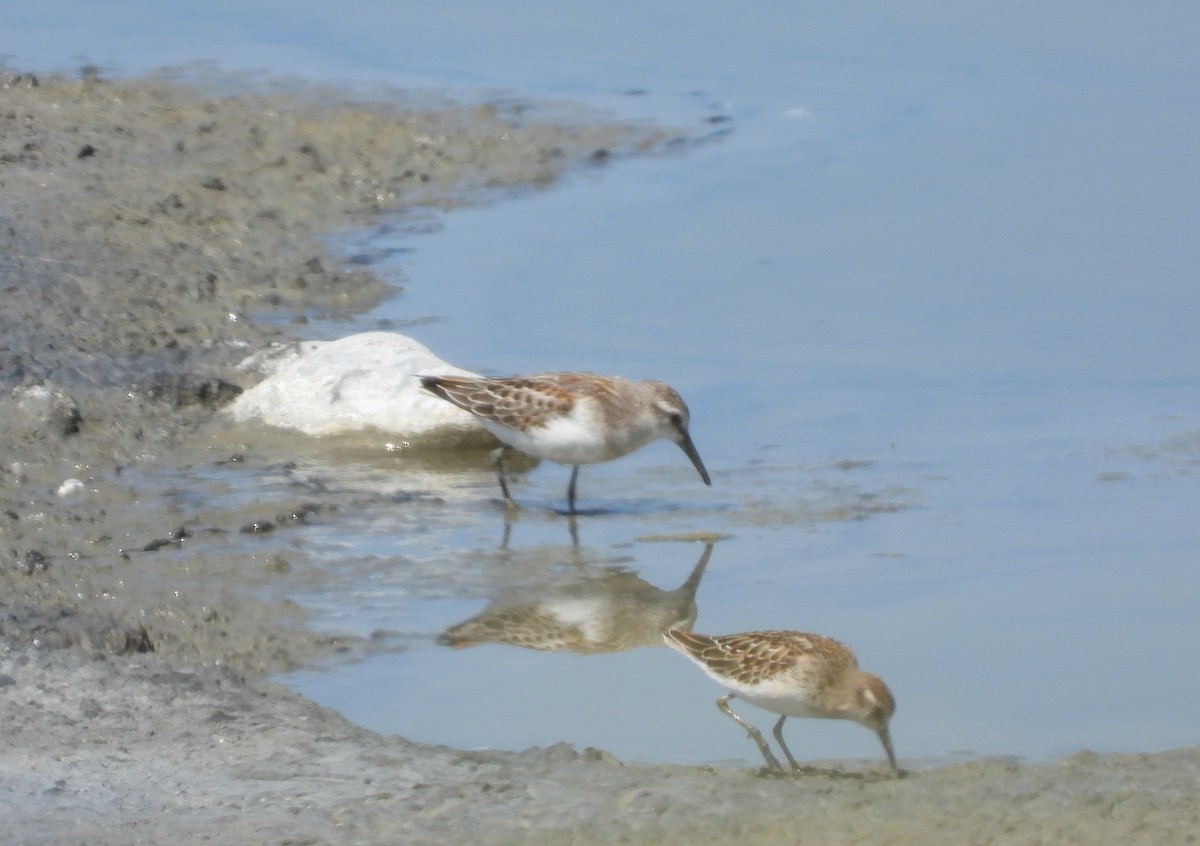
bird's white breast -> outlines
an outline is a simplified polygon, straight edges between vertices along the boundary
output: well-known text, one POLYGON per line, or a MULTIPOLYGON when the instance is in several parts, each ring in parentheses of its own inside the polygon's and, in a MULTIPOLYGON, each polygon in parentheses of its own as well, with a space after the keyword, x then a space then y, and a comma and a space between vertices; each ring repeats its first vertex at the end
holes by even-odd
POLYGON ((792 717, 815 718, 835 718, 840 716, 823 707, 817 690, 813 686, 811 678, 794 670, 750 684, 742 683, 713 671, 701 662, 696 661, 709 676, 739 698, 753 705, 775 713, 792 717))
POLYGON ((522 430, 505 427, 485 419, 481 421, 496 437, 513 447, 532 456, 569 465, 593 464, 610 460, 628 454, 654 439, 656 433, 639 419, 630 420, 623 426, 619 420, 613 425, 600 413, 594 401, 583 398, 576 402, 568 414, 550 419, 545 425, 534 429, 522 430))

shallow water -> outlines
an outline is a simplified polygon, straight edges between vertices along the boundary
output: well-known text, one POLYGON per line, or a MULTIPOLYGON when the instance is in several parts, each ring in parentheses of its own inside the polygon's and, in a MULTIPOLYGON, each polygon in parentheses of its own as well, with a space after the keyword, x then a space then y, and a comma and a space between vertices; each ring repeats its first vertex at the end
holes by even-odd
MULTIPOLYGON (((574 176, 563 186, 433 218, 416 233, 357 235, 355 248, 404 250, 381 268, 407 289, 346 332, 392 319, 455 365, 495 373, 577 368, 666 380, 691 404, 694 438, 715 482, 705 489, 682 454, 665 443, 580 475, 581 518, 575 547, 560 509, 568 470, 544 465, 514 490, 525 508, 508 534, 486 463, 442 477, 346 460, 346 479, 383 473, 398 488, 438 488, 439 497, 405 503, 403 517, 372 509, 304 530, 307 549, 324 554, 335 588, 297 597, 339 630, 389 633, 407 645, 334 670, 293 675, 288 683, 373 728, 439 744, 515 748, 566 740, 637 760, 754 761, 755 748, 711 706, 720 690, 666 648, 583 656, 488 645, 450 651, 433 638, 501 596, 598 588, 615 567, 667 591, 686 580, 704 546, 639 537, 721 533, 696 594, 697 630, 720 632, 783 626, 843 638, 892 688, 900 704, 892 732, 902 759, 966 752, 1050 756, 1077 750, 1150 750, 1198 742, 1187 702, 1199 694, 1196 557, 1200 443, 1196 164, 1199 13, 1187 5, 1146 11, 1027 3, 995 12, 943 4, 815 9, 777 2, 733 18, 714 4, 596 4, 581 28, 578 8, 522 1, 500 19, 489 5, 340 4, 335 17, 321 4, 153 6, 129 0, 95 20, 51 2, 10 21, 15 66, 69 65, 79 56, 128 70, 200 59, 352 85, 430 85, 463 95, 481 88, 582 101, 627 117, 651 118, 720 136, 675 155, 625 161, 574 176)), ((800 757, 878 757, 877 741, 858 726, 795 721, 787 734, 800 757)))

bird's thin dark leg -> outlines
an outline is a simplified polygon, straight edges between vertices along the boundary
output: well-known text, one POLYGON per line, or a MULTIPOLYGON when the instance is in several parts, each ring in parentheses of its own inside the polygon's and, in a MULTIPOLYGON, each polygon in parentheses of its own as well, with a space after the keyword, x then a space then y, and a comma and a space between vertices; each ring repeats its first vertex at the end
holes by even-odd
POLYGON ((573 465, 567 492, 568 500, 568 512, 573 515, 576 513, 575 503, 576 497, 576 483, 579 470, 579 465, 573 465))
POLYGON ((802 768, 798 763, 790 751, 784 739, 782 732, 782 727, 788 715, 782 715, 775 725, 773 731, 774 736, 788 760, 793 773, 797 773, 802 772, 802 768))
POLYGON ((507 505, 514 507, 515 503, 510 495, 506 480, 503 461, 505 456, 509 450, 508 446, 503 446, 492 452, 492 460, 497 469, 499 484, 504 498, 507 505))
POLYGON ((716 702, 717 708, 744 728, 757 745, 769 767, 780 772, 784 772, 783 768, 766 743, 760 731, 730 709, 727 703, 736 696, 732 693, 719 698, 716 702))

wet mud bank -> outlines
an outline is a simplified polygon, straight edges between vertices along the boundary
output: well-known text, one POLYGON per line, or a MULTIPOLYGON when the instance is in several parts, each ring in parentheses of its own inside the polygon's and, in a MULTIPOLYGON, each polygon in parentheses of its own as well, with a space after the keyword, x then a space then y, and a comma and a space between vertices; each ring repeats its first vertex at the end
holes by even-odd
POLYGON ((287 457, 304 446, 290 441, 251 449, 220 435, 219 411, 255 380, 236 365, 255 350, 300 339, 321 318, 351 319, 393 291, 369 270, 327 253, 321 238, 421 206, 449 207, 551 183, 568 170, 671 145, 671 134, 610 124, 568 125, 536 121, 517 105, 416 109, 311 90, 229 92, 159 79, 49 78, 3 70, 0 74, 0 656, 0 829, 9 843, 393 843, 815 842, 986 843, 1184 842, 1200 828, 1200 749, 1124 757, 1082 754, 1044 766, 989 760, 927 768, 900 780, 856 777, 762 778, 754 771, 622 764, 601 751, 553 747, 516 754, 466 752, 380 737, 265 680, 268 674, 366 646, 313 628, 288 594, 325 577, 304 551, 281 542, 291 528, 365 507, 398 507, 414 498, 332 486, 296 472, 287 457), (181 483, 174 471, 220 465, 272 483, 271 498, 249 508, 194 471, 181 483), (260 550, 247 556, 243 538, 262 535, 260 550))
MULTIPOLYGON (((611 124, 565 125, 531 119, 519 103, 417 109, 296 86, 236 93, 162 78, 110 81, 89 73, 73 80, 0 70, 0 534, 0 603, 0 629, 11 639, 42 643, 97 640, 86 631, 102 626, 104 642, 150 643, 162 653, 260 672, 291 667, 327 647, 297 626, 295 608, 248 603, 257 575, 246 571, 238 543, 220 543, 222 537, 298 524, 339 504, 303 479, 259 511, 213 504, 214 496, 181 497, 163 482, 175 467, 238 463, 252 473, 275 465, 283 475, 296 439, 279 438, 273 447, 246 453, 238 443, 215 446, 212 432, 232 428, 215 414, 259 377, 236 366, 253 353, 301 339, 316 327, 345 325, 395 290, 362 264, 329 253, 322 240, 345 229, 399 220, 412 209, 447 208, 551 184, 566 171, 668 146, 678 135, 611 124), (202 579, 182 549, 185 541, 210 553, 202 579)), ((265 563, 276 572, 299 562, 265 563)))
POLYGON ((899 779, 842 777, 764 778, 755 772, 672 766, 623 765, 604 752, 557 746, 518 753, 481 753, 426 746, 367 732, 279 687, 210 667, 182 666, 154 654, 119 658, 94 649, 10 650, 0 661, 0 713, 6 728, 0 763, 0 814, 10 843, 412 843, 562 844, 637 843, 692 844, 765 843, 1187 843, 1200 825, 1197 795, 1200 755, 1195 749, 1149 755, 1099 756, 1082 753, 1052 764, 1032 765, 997 759, 941 766, 899 779))

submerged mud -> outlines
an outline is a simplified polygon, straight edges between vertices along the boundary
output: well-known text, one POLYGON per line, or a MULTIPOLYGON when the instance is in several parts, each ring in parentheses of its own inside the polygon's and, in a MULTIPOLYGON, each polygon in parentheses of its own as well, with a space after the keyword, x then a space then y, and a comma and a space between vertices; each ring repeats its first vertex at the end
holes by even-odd
POLYGON ((327 577, 306 547, 290 542, 291 529, 371 508, 415 509, 438 500, 437 491, 391 491, 334 484, 291 460, 305 446, 262 439, 249 446, 215 415, 255 377, 235 367, 248 353, 301 338, 321 319, 349 320, 393 291, 366 268, 329 253, 321 238, 425 206, 449 207, 551 183, 566 170, 669 144, 668 133, 599 122, 572 126, 534 120, 520 106, 414 108, 297 88, 235 92, 162 79, 42 78, 10 71, 0 75, 0 719, 0 828, 10 843, 247 842, 565 843, 892 842, 1182 842, 1200 828, 1200 750, 1128 756, 1079 755, 1046 766, 991 759, 925 769, 899 780, 856 777, 762 778, 754 771, 621 764, 606 753, 559 747, 522 753, 471 753, 382 738, 263 680, 266 674, 371 645, 315 629, 288 596, 327 577), (269 501, 249 504, 228 494, 237 473, 272 492, 269 501), (225 482, 209 479, 204 468, 220 466, 225 482))

